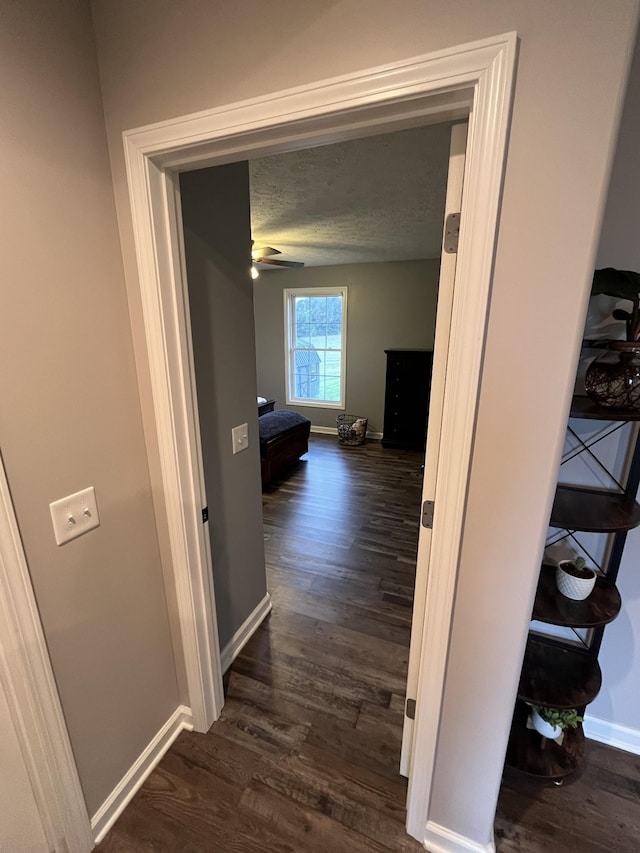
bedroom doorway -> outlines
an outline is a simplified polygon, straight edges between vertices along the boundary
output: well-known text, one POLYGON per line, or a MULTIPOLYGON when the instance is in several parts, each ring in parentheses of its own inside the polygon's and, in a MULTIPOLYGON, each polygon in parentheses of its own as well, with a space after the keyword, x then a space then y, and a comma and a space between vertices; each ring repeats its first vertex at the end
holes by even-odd
POLYGON ((470 163, 466 176, 459 258, 452 312, 452 336, 448 350, 442 427, 430 561, 439 567, 429 578, 430 591, 425 616, 430 643, 420 642, 420 668, 408 801, 408 831, 417 838, 424 835, 438 729, 437 715, 425 715, 432 697, 442 695, 477 397, 513 76, 516 39, 510 34, 382 69, 262 99, 124 134, 147 339, 167 515, 189 694, 195 728, 205 730, 223 706, 221 671, 207 541, 203 528, 203 488, 190 345, 185 326, 185 283, 179 241, 179 199, 176 172, 309 144, 361 135, 364 128, 402 127, 457 118, 473 109, 469 138, 470 163))
MULTIPOLYGON (((335 618, 349 625, 360 613, 364 636, 369 632, 372 656, 375 637, 396 637, 394 677, 400 672, 404 683, 400 692, 393 677, 392 707, 401 708, 417 695, 418 661, 415 652, 407 674, 407 658, 416 578, 415 569, 420 502, 434 497, 444 376, 456 256, 455 251, 441 252, 445 214, 460 211, 467 129, 466 122, 426 126, 249 162, 253 245, 282 245, 286 250, 275 258, 276 265, 256 264, 261 274, 254 281, 258 389, 278 408, 295 411, 312 421, 311 450, 295 470, 286 471, 264 492, 266 568, 276 603, 306 618, 339 612, 343 600, 351 602, 351 614, 335 618), (293 291, 301 297, 327 293, 338 285, 344 286, 350 297, 347 317, 346 399, 342 409, 325 407, 321 401, 293 404, 287 385, 286 298, 293 291), (336 453, 336 417, 342 410, 369 416, 368 438, 382 439, 385 402, 385 349, 434 349, 437 306, 439 314, 439 346, 434 373, 434 405, 430 415, 428 466, 422 495, 424 449, 407 465, 419 443, 396 441, 387 433, 385 443, 400 451, 386 475, 381 472, 395 451, 389 449, 378 455, 349 449, 336 453), (361 478, 371 477, 366 488, 376 490, 375 469, 387 487, 391 513, 379 516, 363 491, 352 490, 346 480, 360 477, 353 465, 359 452, 363 461, 361 478), (324 479, 335 479, 333 499, 324 500, 324 479), (339 242, 333 224, 346 222, 352 226, 339 242), (401 473, 397 494, 391 499, 394 466, 401 473), (314 264, 302 268, 307 239, 314 264), (315 514, 304 508, 303 500, 318 501, 315 514), (321 244, 323 232, 334 238, 325 249, 321 244), (397 516, 404 484, 404 517, 397 516), (368 567, 364 575, 358 572, 358 560, 368 567), (324 464, 314 464, 313 448, 324 464), (324 529, 324 549, 316 541, 324 529), (345 512, 362 522, 348 522, 345 512), (285 238, 297 245, 286 248, 285 238), (371 587, 377 570, 379 582, 371 587)), ((400 768, 407 776, 414 720, 405 714, 400 768)), ((407 397, 429 396, 429 375, 420 390, 418 373, 412 381, 419 384, 407 397)), ((413 621, 416 637, 421 635, 424 613, 418 603, 413 621)), ((428 560, 430 530, 422 529, 422 564, 428 560)), ((417 573, 418 589, 424 596, 424 577, 417 573)), ((321 348, 329 338, 312 339, 321 348)))
MULTIPOLYGON (((415 237, 403 246, 384 245, 384 252, 397 260, 307 267, 298 266, 265 272, 252 282, 249 276, 250 238, 256 236, 252 206, 251 160, 182 173, 180 182, 187 287, 221 659, 227 675, 226 697, 260 706, 269 690, 269 707, 278 704, 289 717, 292 705, 311 714, 307 739, 334 743, 327 730, 333 725, 362 726, 360 751, 370 769, 377 756, 385 759, 377 771, 408 775, 419 667, 416 637, 422 637, 424 607, 414 600, 415 586, 424 591, 431 530, 419 524, 421 501, 434 499, 455 271, 454 247, 440 257, 446 214, 460 215, 468 123, 459 122, 420 127, 300 152, 269 157, 265 168, 289 175, 313 172, 320 156, 332 162, 335 183, 340 151, 347 158, 342 170, 352 178, 348 193, 354 195, 353 164, 363 162, 363 148, 383 151, 381 159, 366 166, 374 172, 386 171, 402 187, 395 207, 380 185, 380 221, 395 217, 399 234, 414 229, 415 237), (428 430, 429 454, 418 440, 412 448, 392 441, 344 451, 336 443, 334 424, 337 411, 362 406, 380 439, 385 398, 385 350, 393 364, 398 348, 433 353, 433 401, 428 430), (296 342, 308 325, 309 354, 331 343, 325 303, 343 293, 342 332, 347 330, 346 395, 341 410, 314 399, 308 407, 291 405, 291 388, 283 387, 286 363, 285 319, 293 293, 300 303, 320 301, 326 318, 296 326, 296 342), (272 425, 282 411, 312 419, 311 452, 295 471, 281 471, 260 490, 256 426, 272 425), (248 448, 230 453, 229 434, 245 418, 248 448), (277 410, 256 418, 255 390, 266 390, 277 410), (354 403, 363 384, 370 389, 368 403, 354 403), (407 246, 414 256, 438 253, 438 258, 401 257, 407 246), (263 388, 274 373, 280 385, 263 388), (267 578, 262 569, 263 528, 267 578), (417 567, 418 543, 423 557, 417 567), (406 186, 414 185, 413 200, 406 186)), ((319 181, 336 220, 355 213, 347 198, 336 200, 321 176, 319 181)), ((428 401, 431 376, 413 376, 413 398, 428 401)), ((281 206, 308 222, 303 203, 284 197, 281 206)), ((304 385, 315 396, 329 374, 323 369, 317 386, 304 385)), ((316 253, 320 248, 317 224, 311 223, 316 253)), ((382 239, 370 238, 369 259, 382 239)), ((287 226, 281 209, 271 215, 287 226)), ((371 215, 370 195, 362 206, 371 215)))

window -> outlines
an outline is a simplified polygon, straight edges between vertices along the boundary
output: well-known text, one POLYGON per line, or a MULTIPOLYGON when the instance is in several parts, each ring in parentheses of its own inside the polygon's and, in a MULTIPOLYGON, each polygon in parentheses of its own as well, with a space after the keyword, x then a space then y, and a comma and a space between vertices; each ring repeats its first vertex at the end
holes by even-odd
POLYGON ((314 288, 310 289, 284 291, 287 404, 294 404, 344 409, 345 389, 346 317, 347 288, 314 288))

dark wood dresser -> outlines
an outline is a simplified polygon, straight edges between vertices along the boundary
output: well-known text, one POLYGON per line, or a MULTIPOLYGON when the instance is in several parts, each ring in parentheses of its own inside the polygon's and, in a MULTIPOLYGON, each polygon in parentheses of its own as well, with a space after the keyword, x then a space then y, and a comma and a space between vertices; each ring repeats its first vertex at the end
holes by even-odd
POLYGON ((427 423, 433 355, 432 350, 414 349, 389 349, 385 351, 387 357, 384 420, 382 446, 388 447, 425 450, 427 423))

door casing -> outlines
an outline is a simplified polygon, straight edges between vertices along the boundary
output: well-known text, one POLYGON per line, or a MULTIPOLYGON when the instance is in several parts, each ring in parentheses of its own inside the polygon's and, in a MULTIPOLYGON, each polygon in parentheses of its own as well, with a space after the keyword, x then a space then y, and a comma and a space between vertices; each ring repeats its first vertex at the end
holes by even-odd
POLYGON ((3 462, 0 456, 0 691, 4 692, 31 785, 44 836, 50 850, 74 853, 88 853, 94 846, 89 819, 55 681, 3 462))
MULTIPOLYGON (((200 514, 206 502, 204 486, 180 211, 178 172, 431 123, 469 118, 469 129, 459 245, 452 307, 429 565, 424 599, 424 628, 420 642, 420 662, 407 811, 407 831, 421 842, 425 836, 449 644, 470 466, 516 59, 516 33, 510 33, 454 48, 132 130, 123 133, 144 326, 163 486, 163 515, 167 521, 189 698, 195 730, 206 731, 220 714, 224 700, 209 545, 200 514)), ((134 326, 134 337, 143 332, 134 326)))

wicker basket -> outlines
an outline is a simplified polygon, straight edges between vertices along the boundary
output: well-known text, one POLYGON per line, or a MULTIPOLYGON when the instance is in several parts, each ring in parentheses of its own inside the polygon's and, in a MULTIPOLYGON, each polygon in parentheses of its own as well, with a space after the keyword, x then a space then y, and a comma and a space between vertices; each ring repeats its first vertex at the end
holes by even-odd
POLYGON ((357 446, 365 443, 368 419, 357 416, 344 414, 338 416, 336 420, 339 443, 346 446, 357 446))

